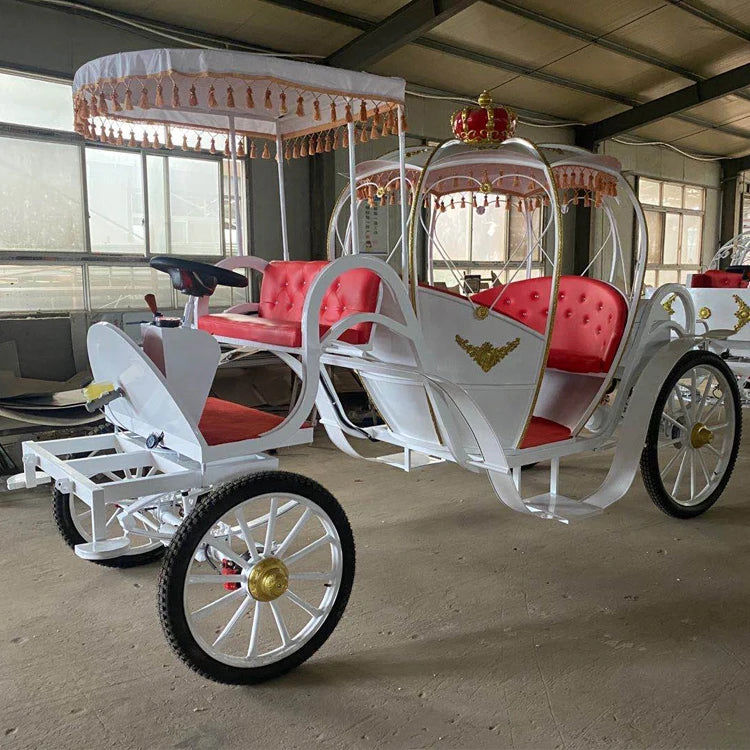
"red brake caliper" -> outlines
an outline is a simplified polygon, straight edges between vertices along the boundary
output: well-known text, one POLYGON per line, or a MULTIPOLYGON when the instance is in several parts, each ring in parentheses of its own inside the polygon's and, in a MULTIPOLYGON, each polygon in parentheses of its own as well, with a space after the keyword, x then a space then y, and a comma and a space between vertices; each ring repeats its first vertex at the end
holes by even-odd
MULTIPOLYGON (((236 575, 241 572, 241 568, 233 562, 226 559, 222 559, 221 566, 221 575, 236 575)), ((223 583, 223 586, 226 590, 231 591, 236 590, 240 588, 240 583, 232 582, 223 583)))

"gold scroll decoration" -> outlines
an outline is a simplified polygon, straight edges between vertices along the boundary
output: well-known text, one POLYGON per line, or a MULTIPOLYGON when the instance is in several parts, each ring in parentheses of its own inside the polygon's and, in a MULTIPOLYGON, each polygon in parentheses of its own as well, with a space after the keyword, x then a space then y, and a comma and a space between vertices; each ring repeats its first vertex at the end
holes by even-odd
POLYGON ((745 326, 750 320, 750 306, 742 300, 736 293, 733 298, 736 303, 738 308, 733 315, 737 318, 737 322, 734 327, 734 331, 737 332, 745 326))
POLYGON ((662 307, 671 317, 675 312, 673 308, 673 304, 676 299, 677 295, 676 294, 672 294, 662 303, 662 307))
POLYGON ((520 342, 520 338, 515 338, 499 348, 486 341, 479 346, 472 345, 468 340, 456 334, 455 338, 456 342, 479 366, 486 373, 488 372, 500 362, 509 354, 519 346, 520 342))

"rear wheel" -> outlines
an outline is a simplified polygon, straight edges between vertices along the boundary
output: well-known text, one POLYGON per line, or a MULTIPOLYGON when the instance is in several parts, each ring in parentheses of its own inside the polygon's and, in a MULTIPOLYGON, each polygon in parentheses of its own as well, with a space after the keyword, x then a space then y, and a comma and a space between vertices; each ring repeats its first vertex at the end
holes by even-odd
POLYGON ((641 458, 641 470, 645 486, 654 503, 664 512, 674 517, 689 518, 702 514, 718 500, 730 477, 737 457, 741 434, 741 413, 740 398, 735 377, 724 361, 718 356, 705 350, 689 351, 680 359, 669 374, 657 397, 641 458))
POLYGON ((310 657, 327 639, 343 614, 352 587, 355 565, 353 536, 344 511, 334 497, 316 482, 295 474, 275 471, 246 476, 210 493, 180 526, 165 557, 159 583, 159 614, 167 640, 179 658, 200 675, 223 683, 259 683, 285 673, 310 657))

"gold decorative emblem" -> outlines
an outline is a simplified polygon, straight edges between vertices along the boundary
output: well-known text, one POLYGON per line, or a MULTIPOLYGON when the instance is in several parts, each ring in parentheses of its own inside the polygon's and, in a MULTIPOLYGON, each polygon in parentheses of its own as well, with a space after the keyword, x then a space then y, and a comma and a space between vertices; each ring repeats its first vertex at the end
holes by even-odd
POLYGON ((474 317, 479 320, 483 320, 487 318, 489 314, 489 308, 485 306, 481 305, 474 309, 474 317))
POLYGON ((482 182, 479 189, 483 194, 487 194, 491 192, 492 187, 490 183, 487 181, 483 182, 482 182))
POLYGON ((702 320, 706 320, 710 318, 712 314, 711 309, 705 306, 701 307, 698 313, 698 317, 702 320))
POLYGON ((734 327, 734 331, 737 332, 745 326, 750 320, 750 306, 742 300, 736 293, 733 297, 738 307, 734 314, 738 321, 734 327))
POLYGON ((672 294, 661 304, 664 309, 671 317, 675 312, 673 308, 673 304, 677 296, 676 294, 672 294))
POLYGON ((456 334, 455 338, 456 342, 480 367, 486 373, 488 372, 514 350, 520 345, 520 337, 508 342, 504 346, 496 347, 487 340, 479 346, 472 345, 468 340, 456 334))
POLYGON ((377 197, 382 198, 386 193, 386 188, 381 186, 377 188, 376 193, 377 197))

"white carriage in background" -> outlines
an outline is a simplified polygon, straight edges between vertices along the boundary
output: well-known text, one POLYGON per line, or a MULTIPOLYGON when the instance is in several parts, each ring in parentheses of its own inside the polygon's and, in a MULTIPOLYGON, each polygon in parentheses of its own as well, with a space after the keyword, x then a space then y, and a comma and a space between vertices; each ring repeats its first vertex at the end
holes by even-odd
POLYGON ((661 304, 674 293, 689 310, 693 302, 684 287, 670 285, 640 301, 647 243, 642 208, 614 162, 568 146, 539 147, 513 136, 514 117, 485 97, 454 117, 456 139, 429 151, 406 151, 402 115, 404 82, 236 53, 158 51, 106 57, 83 68, 75 79, 77 123, 84 135, 110 138, 107 111, 125 101, 122 119, 181 123, 228 131, 229 152, 237 156, 236 134, 276 141, 285 259, 271 262, 245 256, 225 260, 216 267, 168 256, 151 259, 189 299, 181 322, 156 315, 145 331, 143 351, 113 326, 98 323, 89 331, 89 354, 96 382, 90 397, 117 429, 113 435, 24 445, 24 474, 13 483, 30 487, 48 476, 55 481, 57 514, 65 516, 64 534, 80 557, 118 565, 139 562, 168 545, 159 586, 160 614, 167 638, 179 657, 201 674, 225 682, 258 682, 290 669, 310 656, 332 632, 346 604, 354 573, 354 542, 342 508, 322 487, 302 477, 277 471, 269 449, 312 440, 308 419, 313 406, 334 445, 355 457, 355 440, 380 440, 396 450, 368 460, 410 471, 448 461, 487 477, 499 500, 524 515, 564 521, 599 513, 626 493, 640 464, 649 493, 663 511, 683 519, 702 513, 716 501, 730 477, 740 441, 739 400, 735 380, 723 360, 708 350, 710 334, 695 334, 692 314, 679 326, 661 304), (346 132, 350 181, 331 218, 330 261, 288 261, 283 182, 283 160, 331 146, 346 132), (526 243, 509 254, 492 287, 468 295, 429 283, 441 249, 439 222, 450 211, 494 212, 514 210, 529 218, 526 243), (302 382, 297 399, 284 420, 207 396, 220 356, 220 347, 273 352, 302 382), (594 204, 609 220, 610 232, 584 275, 564 274, 563 214, 577 201, 594 204), (561 492, 560 460, 587 451, 614 448, 612 466, 602 485, 588 496, 574 500, 561 492), (348 420, 329 374, 332 367, 348 368, 359 376, 384 422, 364 429, 348 420), (366 254, 359 214, 380 205, 396 214, 397 230, 384 258, 366 254), (216 285, 246 286, 237 268, 261 273, 260 300, 213 313, 207 305, 216 285), (611 201, 631 204, 639 232, 631 285, 628 281, 611 201), (356 167, 355 144, 375 133, 399 135, 399 154, 356 167), (523 466, 549 461, 549 492, 529 497, 522 493, 523 466), (542 276, 530 274, 529 258, 537 257, 542 276))
MULTIPOLYGON (((719 248, 705 270, 690 276, 687 281, 696 316, 696 325, 723 331, 722 336, 712 342, 711 349, 725 358, 738 380, 743 406, 750 405, 750 327, 746 327, 750 319, 750 232, 744 232, 737 235, 719 248)), ((669 297, 664 303, 668 314, 681 324, 685 318, 685 310, 676 298, 669 297)))

